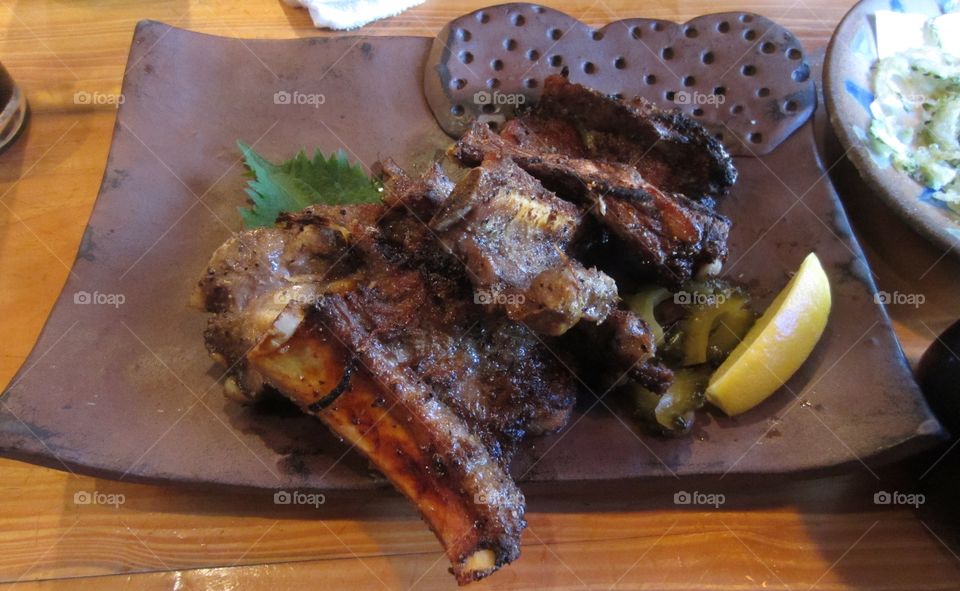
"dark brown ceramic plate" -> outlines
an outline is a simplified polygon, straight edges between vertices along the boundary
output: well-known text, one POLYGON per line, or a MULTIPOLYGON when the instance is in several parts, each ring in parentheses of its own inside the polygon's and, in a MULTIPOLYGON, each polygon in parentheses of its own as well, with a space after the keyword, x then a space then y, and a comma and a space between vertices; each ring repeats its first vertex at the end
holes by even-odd
POLYGON ((941 14, 943 4, 934 0, 863 0, 848 12, 835 32, 828 48, 824 66, 824 96, 832 125, 845 151, 871 189, 908 224, 925 237, 944 249, 960 255, 960 215, 932 197, 931 192, 905 174, 891 167, 876 157, 865 140, 871 119, 868 106, 872 100, 872 67, 877 61, 874 15, 878 10, 910 12, 933 16, 941 14))
MULTIPOLYGON (((208 359, 201 340, 205 316, 187 306, 190 294, 212 251, 242 225, 235 209, 244 202, 244 178, 235 141, 241 138, 272 159, 282 159, 302 146, 330 151, 340 148, 367 165, 391 155, 407 168, 421 166, 450 144, 424 96, 424 78, 438 71, 427 61, 433 40, 426 38, 353 38, 250 41, 210 37, 146 21, 137 28, 104 182, 73 272, 34 350, 0 404, 0 449, 7 457, 114 478, 265 487, 361 488, 376 484, 365 464, 317 423, 282 406, 242 407, 223 398, 218 380, 223 370, 208 359)), ((565 432, 538 440, 515 467, 518 477, 538 481, 605 480, 676 474, 773 473, 818 469, 861 461, 871 464, 930 445, 941 434, 909 372, 882 308, 876 304, 869 270, 816 154, 809 121, 764 156, 736 158, 742 179, 720 208, 736 220, 727 271, 766 304, 808 252, 817 251, 832 281, 835 308, 822 341, 801 371, 771 400, 735 420, 704 412, 692 437, 669 441, 645 436, 630 420, 612 413, 613 396, 600 403, 586 392, 582 409, 565 432)), ((487 24, 510 28, 512 11, 533 9, 528 5, 491 8, 487 24)), ((763 39, 724 49, 750 59, 763 39)), ((734 86, 744 76, 718 73, 710 84, 734 86)), ((511 83, 511 70, 500 68, 504 83, 511 83)), ((525 33, 513 31, 517 43, 525 44, 525 33)), ((714 24, 744 15, 721 15, 714 24)))

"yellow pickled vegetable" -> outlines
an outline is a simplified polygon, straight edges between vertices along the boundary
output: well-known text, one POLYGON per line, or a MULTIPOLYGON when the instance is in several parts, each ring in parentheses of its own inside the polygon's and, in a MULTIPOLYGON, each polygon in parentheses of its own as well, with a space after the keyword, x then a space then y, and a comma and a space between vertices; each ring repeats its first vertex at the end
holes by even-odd
POLYGON ((656 307, 671 296, 670 292, 666 289, 661 287, 652 287, 642 291, 625 299, 628 306, 636 315, 647 323, 655 337, 655 345, 659 347, 664 342, 664 332, 663 328, 657 319, 654 312, 656 307))

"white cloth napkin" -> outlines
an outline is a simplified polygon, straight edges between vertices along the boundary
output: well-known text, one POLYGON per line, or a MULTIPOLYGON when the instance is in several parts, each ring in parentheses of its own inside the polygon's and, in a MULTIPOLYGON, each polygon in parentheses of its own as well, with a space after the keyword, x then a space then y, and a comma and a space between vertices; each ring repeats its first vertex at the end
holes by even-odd
POLYGON ((358 28, 372 21, 396 15, 413 6, 421 4, 424 0, 284 0, 286 4, 296 7, 301 6, 307 8, 316 27, 321 28, 325 27, 337 30, 346 30, 358 28))

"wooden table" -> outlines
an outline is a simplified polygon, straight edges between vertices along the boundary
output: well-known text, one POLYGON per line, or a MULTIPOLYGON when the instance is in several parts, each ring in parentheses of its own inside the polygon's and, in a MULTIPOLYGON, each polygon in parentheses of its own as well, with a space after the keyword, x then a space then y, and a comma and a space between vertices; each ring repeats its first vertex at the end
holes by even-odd
MULTIPOLYGON (((877 476, 855 467, 835 477, 763 483, 690 482, 684 488, 726 492, 728 502, 720 508, 678 509, 672 502, 676 481, 626 484, 615 488, 533 491, 522 559, 474 588, 619 587, 670 589, 814 588, 823 589, 960 589, 960 561, 955 536, 945 519, 957 498, 935 499, 946 467, 958 465, 950 454, 925 481, 917 480, 936 455, 895 466, 877 476), (923 485, 929 500, 921 509, 873 504, 876 490, 918 491, 923 485)), ((394 493, 329 499, 323 509, 277 509, 268 494, 192 490, 108 482, 8 461, 0 461, 0 580, 32 588, 64 584, 93 589, 129 587, 156 588, 453 588, 440 547, 409 505, 394 493), (75 492, 98 491, 124 496, 120 506, 74 504, 75 492)), ((212 34, 253 38, 328 35, 313 29, 304 11, 287 8, 278 0, 207 2, 185 0, 145 3, 132 0, 56 2, 3 0, 0 10, 0 58, 29 96, 33 118, 24 136, 0 158, 0 312, 0 385, 8 382, 27 355, 67 275, 100 184, 116 112, 109 104, 94 108, 73 103, 74 92, 118 93, 134 24, 145 17, 212 34)), ((960 266, 954 257, 926 244, 877 203, 864 197, 859 184, 847 175, 845 199, 883 290, 925 294, 922 307, 892 306, 890 310, 907 354, 914 362, 935 335, 960 314, 960 266)), ((831 0, 674 0, 640 3, 613 0, 545 2, 595 25, 634 15, 683 20, 708 12, 747 9, 773 18, 796 32, 809 49, 823 48, 850 3, 831 0)), ((490 2, 429 0, 423 6, 363 29, 366 34, 434 35, 447 20, 490 2)))

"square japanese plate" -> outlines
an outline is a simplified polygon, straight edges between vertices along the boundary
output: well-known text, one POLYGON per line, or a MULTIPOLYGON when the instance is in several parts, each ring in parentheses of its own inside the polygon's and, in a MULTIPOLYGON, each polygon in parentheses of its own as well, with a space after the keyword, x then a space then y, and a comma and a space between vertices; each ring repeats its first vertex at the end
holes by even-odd
MULTIPOLYGON (((153 22, 142 22, 134 35, 113 141, 100 193, 72 272, 32 353, 0 401, 0 453, 11 458, 111 478, 273 488, 358 489, 383 484, 361 459, 317 422, 280 405, 242 406, 221 396, 222 369, 209 360, 203 345, 205 315, 189 306, 190 295, 213 250, 242 226, 236 208, 244 204, 244 177, 236 142, 242 139, 273 160, 290 157, 299 147, 341 150, 367 165, 388 156, 417 171, 451 144, 424 95, 424 77, 435 72, 427 63, 434 39, 414 37, 353 37, 282 40, 239 40, 196 34, 153 22)), ((766 305, 809 251, 818 253, 832 282, 834 306, 826 332, 810 359, 778 394, 736 420, 701 412, 693 436, 681 439, 652 438, 590 392, 566 431, 536 440, 513 468, 526 481, 597 481, 668 475, 765 474, 824 469, 859 462, 873 464, 930 446, 943 434, 915 384, 881 305, 875 304, 872 277, 816 153, 809 120, 765 154, 736 157, 741 179, 720 208, 735 221, 726 273, 755 293, 758 306, 766 305)), ((528 4, 490 8, 485 18, 515 23, 517 11, 527 11, 529 29, 545 12, 528 4)), ((689 27, 660 21, 637 21, 653 31, 690 39, 689 27)), ((739 36, 748 17, 730 15, 739 36)), ((517 30, 514 39, 523 45, 535 32, 517 30)), ((445 30, 440 41, 454 41, 460 30, 445 30)), ((604 29, 612 39, 623 23, 612 23, 604 29)), ((663 68, 666 62, 650 57, 649 68, 663 68)))

